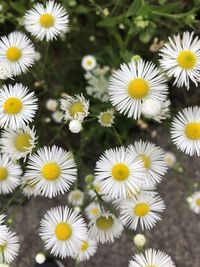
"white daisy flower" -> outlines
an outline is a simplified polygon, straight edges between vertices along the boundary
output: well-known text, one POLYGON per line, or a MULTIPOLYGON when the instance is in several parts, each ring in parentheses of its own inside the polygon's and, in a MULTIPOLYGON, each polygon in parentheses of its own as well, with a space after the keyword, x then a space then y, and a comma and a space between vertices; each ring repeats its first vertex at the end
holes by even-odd
POLYGON ((149 98, 149 97, 156 100, 160 101, 164 101, 166 98, 168 93, 168 89, 165 78, 160 73, 153 63, 147 62, 141 60, 136 63, 132 61, 128 64, 122 64, 120 68, 116 71, 115 71, 110 80, 109 87, 109 93, 111 102, 119 112, 124 114, 135 119, 139 119, 141 115, 141 110, 142 102, 149 98))
POLYGON ((144 254, 137 254, 134 256, 132 261, 130 261, 129 266, 130 267, 170 267, 175 267, 175 265, 172 260, 170 256, 169 256, 165 253, 159 250, 151 249, 146 249, 144 252, 144 254))
POLYGON ((22 176, 22 171, 19 165, 13 163, 9 157, 5 154, 0 154, 0 194, 8 194, 14 191, 14 189, 20 184, 21 174, 22 176))
POLYGON ((62 5, 51 0, 49 0, 46 4, 45 8, 41 3, 36 3, 31 10, 27 11, 24 18, 24 23, 26 30, 36 37, 40 40, 44 40, 49 41, 55 39, 68 31, 68 21, 69 23, 68 15, 66 11, 62 6, 62 5))
POLYGON ((33 45, 27 36, 20 32, 12 32, 7 36, 1 37, 0 42, 0 61, 9 65, 10 66, 12 75, 16 76, 27 71, 29 67, 33 65, 34 61, 34 57, 35 51, 33 45))
POLYGON ((191 197, 189 203, 189 207, 190 205, 191 210, 197 214, 200 214, 200 191, 198 191, 194 193, 191 197))
POLYGON ((0 262, 6 262, 4 263, 9 264, 17 257, 19 250, 20 246, 19 243, 19 239, 15 232, 10 231, 10 229, 8 229, 7 234, 5 240, 5 242, 3 246, 1 246, 2 253, 0 253, 0 262))
POLYGON ((49 250, 51 254, 64 258, 68 256, 72 257, 78 253, 83 241, 87 239, 87 230, 86 225, 82 217, 67 207, 58 206, 60 207, 53 208, 46 213, 41 221, 40 225, 39 234, 45 243, 45 248, 49 250))
POLYGON ((140 190, 142 186, 144 177, 144 167, 142 161, 136 157, 138 156, 132 153, 128 153, 124 147, 119 148, 111 149, 105 151, 104 153, 99 159, 96 164, 95 182, 98 182, 101 189, 103 193, 110 196, 115 199, 116 198, 126 198, 128 191, 136 192, 140 190))
POLYGON ((85 208, 85 212, 88 219, 91 220, 95 218, 100 215, 101 211, 101 209, 98 203, 97 202, 93 202, 91 203, 85 208))
POLYGON ((193 38, 194 33, 184 32, 182 38, 181 38, 179 34, 173 37, 173 39, 169 38, 169 42, 165 44, 163 48, 160 51, 160 55, 162 58, 160 61, 161 66, 164 71, 166 71, 167 75, 175 78, 174 85, 177 85, 179 87, 186 86, 188 90, 190 87, 190 80, 197 86, 200 79, 200 41, 198 37, 193 38))
POLYGON ((102 213, 89 222, 89 236, 91 236, 91 238, 96 240, 98 242, 103 243, 110 242, 114 242, 114 239, 119 237, 121 234, 123 230, 123 228, 120 220, 113 214, 109 212, 104 212, 106 213, 102 213))
POLYGON ((81 62, 81 64, 82 68, 86 71, 91 71, 96 67, 97 63, 96 64, 96 59, 95 57, 91 55, 86 55, 88 56, 84 56, 81 62))
POLYGON ((85 260, 89 260, 91 256, 92 257, 96 252, 97 248, 97 243, 96 241, 89 238, 87 239, 82 241, 81 248, 80 246, 79 253, 75 256, 77 257, 75 257, 78 262, 85 261, 85 260))
POLYGON ((124 226, 126 226, 132 230, 135 230, 140 226, 142 230, 147 229, 154 227, 157 221, 161 220, 160 213, 164 211, 165 207, 165 205, 162 199, 158 196, 145 191, 135 197, 130 198, 132 199, 126 199, 121 202, 120 213, 120 217, 124 226))
POLYGON ((67 190, 68 191, 71 185, 76 179, 77 172, 76 165, 70 153, 61 148, 54 145, 53 147, 44 147, 40 149, 34 154, 29 157, 29 159, 26 173, 25 174, 27 180, 34 184, 35 184, 34 191, 39 194, 50 198, 54 197, 60 194, 64 194, 67 190))
POLYGON ((145 169, 144 174, 145 172, 145 177, 143 187, 143 189, 150 189, 155 187, 156 183, 158 183, 162 180, 162 176, 167 172, 167 165, 164 160, 164 154, 165 156, 164 150, 159 147, 155 146, 153 143, 141 141, 136 141, 134 144, 129 146, 127 150, 128 150, 128 152, 134 155, 136 154, 138 158, 138 159, 142 160, 145 169))
POLYGON ((18 160, 21 158, 25 158, 26 160, 27 155, 31 154, 32 151, 35 147, 37 143, 36 139, 37 139, 36 133, 34 127, 31 129, 29 126, 25 126, 21 128, 16 130, 8 129, 4 130, 2 133, 0 140, 0 146, 3 153, 7 153, 14 160, 18 160))
POLYGON ((80 95, 75 95, 74 97, 70 96, 66 96, 66 97, 61 99, 61 108, 64 112, 64 118, 66 121, 71 120, 79 120, 80 122, 84 120, 84 118, 88 116, 89 114, 89 101, 85 99, 85 98, 82 94, 80 95))
POLYGON ((83 205, 84 201, 84 194, 81 190, 77 189, 70 191, 68 195, 68 202, 74 206, 79 206, 83 205))
POLYGON ((36 111, 38 107, 37 102, 37 98, 36 98, 34 93, 33 92, 29 92, 28 88, 18 83, 13 86, 11 85, 6 86, 5 84, 1 89, 0 92, 0 126, 4 128, 17 129, 18 129, 29 123, 33 121, 36 111))
POLYGON ((111 127, 113 125, 115 117, 114 114, 114 110, 112 109, 108 109, 107 111, 101 112, 100 113, 98 117, 98 121, 102 127, 111 127))
POLYGON ((200 108, 196 106, 194 107, 190 107, 186 108, 179 112, 177 116, 173 119, 171 131, 172 142, 183 152, 190 155, 191 156, 195 155, 200 156, 200 108))

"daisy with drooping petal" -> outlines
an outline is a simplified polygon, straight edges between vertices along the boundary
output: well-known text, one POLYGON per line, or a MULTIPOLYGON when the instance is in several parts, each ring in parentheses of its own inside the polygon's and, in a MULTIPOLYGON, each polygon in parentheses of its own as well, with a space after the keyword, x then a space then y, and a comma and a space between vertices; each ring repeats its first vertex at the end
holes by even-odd
POLYGON ((133 61, 128 64, 122 64, 119 70, 115 71, 110 80, 109 87, 110 102, 114 105, 119 112, 124 114, 135 119, 139 119, 141 115, 142 102, 146 100, 147 98, 151 98, 160 101, 164 101, 166 98, 168 93, 168 89, 165 78, 160 74, 158 70, 153 63, 147 62, 141 60, 137 62, 137 63, 133 61))
POLYGON ((189 205, 192 211, 196 213, 196 214, 200 214, 200 191, 198 191, 194 193, 190 198, 191 200, 189 201, 189 205))
POLYGON ((22 171, 19 165, 13 163, 8 156, 9 155, 4 154, 0 154, 0 194, 8 194, 14 191, 15 188, 20 184, 20 180, 22 173, 22 171))
POLYGON ((94 239, 98 242, 103 243, 110 242, 114 242, 114 239, 119 237, 121 234, 123 230, 123 228, 120 220, 113 214, 109 212, 106 212, 102 213, 89 222, 89 236, 94 239))
POLYGON ((80 122, 84 120, 84 118, 88 116, 89 114, 89 101, 85 99, 85 98, 82 94, 80 95, 75 95, 74 97, 70 96, 66 96, 66 97, 61 99, 61 108, 64 112, 64 117, 65 121, 72 120, 79 120, 80 122))
POLYGON ((12 74, 13 76, 11 66, 7 63, 0 63, 0 80, 5 80, 9 78, 12 78, 12 74))
POLYGON ((83 205, 84 199, 84 194, 81 190, 77 189, 70 191, 68 195, 68 202, 74 206, 79 206, 83 205))
POLYGON ((75 257, 78 262, 84 261, 87 260, 95 254, 97 249, 97 243, 96 241, 89 238, 87 239, 82 241, 81 248, 80 246, 79 252, 76 257, 75 257))
POLYGON ((194 83, 197 86, 200 79, 200 41, 198 37, 193 38, 194 33, 184 32, 182 38, 181 38, 179 34, 173 37, 173 39, 169 38, 169 42, 165 44, 163 48, 160 51, 160 55, 162 58, 160 61, 161 66, 164 71, 166 71, 167 75, 175 78, 174 85, 177 85, 179 87, 186 86, 188 90, 190 87, 190 81, 194 83))
POLYGON ((65 9, 58 3, 53 2, 55 1, 49 0, 46 4, 45 8, 41 3, 36 3, 31 10, 27 11, 24 18, 24 23, 26 30, 39 39, 42 40, 46 39, 46 41, 49 41, 55 39, 59 36, 67 32, 68 28, 68 21, 69 23, 68 15, 65 9))
POLYGON ((76 165, 70 153, 61 148, 55 146, 49 147, 45 147, 40 149, 34 154, 29 157, 29 159, 26 173, 25 174, 27 180, 34 184, 34 191, 38 194, 51 198, 57 196, 55 195, 63 194, 68 191, 71 185, 76 179, 77 172, 76 165))
POLYGON ((144 252, 144 254, 137 254, 134 256, 132 261, 130 261, 129 266, 130 267, 175 267, 175 265, 172 260, 170 256, 169 256, 165 253, 159 250, 151 249, 146 249, 144 252))
POLYGON ((4 244, 0 246, 0 251, 1 249, 2 253, 0 253, 0 262, 4 262, 8 264, 9 264, 17 257, 19 250, 20 246, 19 243, 19 239, 15 232, 13 232, 9 229, 8 229, 5 240, 5 242, 4 244))
POLYGON ((171 134, 172 142, 183 152, 190 155, 191 156, 195 155, 200 156, 200 108, 196 106, 194 107, 190 107, 186 108, 179 112, 177 116, 173 119, 171 130, 171 134))
POLYGON ((136 155, 127 152, 124 147, 118 147, 120 148, 110 149, 105 151, 104 153, 99 159, 96 164, 95 182, 98 182, 102 192, 107 195, 113 198, 126 198, 128 191, 136 192, 140 190, 143 184, 144 174, 144 167, 142 162, 139 158, 138 160, 136 155))
POLYGON ((30 178, 30 180, 25 176, 23 176, 21 182, 21 184, 23 189, 22 193, 28 198, 29 198, 33 196, 37 196, 39 193, 36 189, 35 191, 36 182, 31 180, 30 178))
POLYGON ((140 224, 140 226, 142 230, 147 229, 154 227, 157 221, 161 220, 160 213, 164 211, 165 207, 163 200, 158 196, 145 191, 140 194, 139 194, 135 197, 133 197, 130 199, 123 200, 120 207, 120 217, 124 226, 126 226, 133 230, 136 230, 140 224))
POLYGON ((28 126, 23 126, 25 127, 16 130, 8 129, 4 130, 2 133, 0 140, 0 146, 3 153, 7 153, 14 160, 18 160, 21 158, 25 158, 26 160, 26 156, 31 153, 33 149, 36 145, 36 140, 37 138, 36 133, 34 127, 32 129, 28 126))
POLYGON ((164 160, 164 156, 165 156, 164 150, 159 147, 155 146, 153 143, 141 141, 136 141, 133 145, 128 146, 128 152, 135 155, 135 152, 140 160, 141 159, 144 165, 145 171, 145 177, 144 182, 143 189, 150 189, 155 187, 156 183, 159 183, 161 180, 163 175, 166 173, 167 169, 167 165, 164 160))
POLYGON ((87 239, 87 230, 86 225, 82 217, 67 207, 58 206, 60 207, 53 208, 46 213, 41 221, 40 225, 39 234, 45 243, 45 248, 49 250, 51 254, 64 258, 68 256, 72 257, 78 253, 83 241, 87 239))
POLYGON ((109 109, 109 110, 102 112, 101 111, 98 117, 98 121, 102 127, 111 127, 113 125, 115 116, 114 115, 114 111, 113 109, 109 109))
POLYGON ((86 55, 88 56, 84 56, 81 62, 81 64, 82 68, 86 71, 92 71, 96 66, 96 59, 95 57, 91 55, 86 55))
POLYGON ((15 84, 14 86, 10 85, 7 86, 5 85, 1 88, 0 93, 0 126, 4 128, 17 129, 21 128, 27 124, 33 121, 36 111, 38 107, 37 102, 37 98, 36 98, 34 93, 33 92, 29 92, 29 90, 21 84, 15 84))
POLYGON ((7 36, 1 37, 0 42, 0 62, 4 63, 9 65, 11 69, 11 74, 15 76, 19 75, 25 72, 29 69, 28 68, 32 66, 34 62, 34 57, 35 51, 33 45, 27 36, 20 32, 12 32, 7 36))
POLYGON ((97 202, 93 202, 91 203, 86 207, 85 212, 88 219, 91 220, 97 217, 101 213, 101 209, 98 203, 97 202))

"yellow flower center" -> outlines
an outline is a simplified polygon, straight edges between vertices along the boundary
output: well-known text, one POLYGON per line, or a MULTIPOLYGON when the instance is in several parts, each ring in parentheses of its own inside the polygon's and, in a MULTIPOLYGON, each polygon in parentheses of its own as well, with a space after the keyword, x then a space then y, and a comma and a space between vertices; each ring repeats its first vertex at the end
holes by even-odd
POLYGON ((100 213, 99 212, 98 208, 92 208, 91 210, 91 214, 95 216, 96 216, 100 213))
POLYGON ((100 120, 101 118, 102 123, 106 125, 110 124, 112 121, 112 114, 108 112, 106 112, 102 114, 100 120))
POLYGON ((125 181, 128 177, 130 172, 128 166, 123 163, 119 163, 115 165, 114 165, 112 169, 112 174, 113 178, 117 181, 125 181))
POLYGON ((196 201, 197 206, 199 206, 200 208, 200 199, 199 197, 196 201))
POLYGON ((61 172, 61 170, 57 163, 46 163, 42 168, 42 176, 47 180, 56 180, 59 176, 61 172))
POLYGON ((134 214, 139 217, 142 217, 147 215, 149 211, 149 205, 146 203, 141 203, 137 204, 134 208, 134 214))
POLYGON ((54 17, 50 14, 45 14, 41 15, 41 16, 39 21, 41 26, 45 28, 49 28, 53 26, 55 21, 54 17))
POLYGON ((76 113, 81 112, 79 113, 84 113, 84 107, 82 103, 81 102, 77 102, 73 104, 72 104, 69 110, 70 115, 73 117, 74 117, 76 113))
POLYGON ((146 169, 150 169, 151 165, 151 161, 149 156, 142 154, 141 156, 140 154, 140 159, 143 161, 144 165, 144 166, 146 169))
POLYGON ((8 175, 8 173, 7 168, 3 167, 0 167, 0 181, 2 181, 6 179, 8 175))
POLYGON ((114 222, 113 218, 110 216, 106 217, 103 216, 99 217, 96 221, 96 226, 101 230, 107 230, 111 228, 114 222))
POLYGON ((8 49, 6 53, 6 56, 8 60, 12 62, 16 62, 17 61, 21 58, 22 54, 20 49, 16 47, 12 47, 8 48, 8 49))
POLYGON ((195 66, 196 62, 196 56, 193 52, 189 51, 181 51, 178 56, 177 59, 179 66, 184 69, 191 69, 195 66))
POLYGON ((31 136, 29 134, 21 133, 23 134, 19 134, 15 139, 15 146, 18 151, 23 152, 24 152, 31 147, 31 136))
POLYGON ((200 139, 200 123, 197 123, 194 122, 190 123, 186 126, 185 131, 187 137, 193 140, 195 140, 200 139))
POLYGON ((90 66, 91 64, 92 66, 92 60, 87 60, 86 64, 90 66))
POLYGON ((133 80, 129 83, 128 88, 128 92, 130 97, 136 99, 142 99, 148 95, 149 90, 149 86, 147 82, 143 79, 142 78, 138 78, 133 80))
POLYGON ((14 115, 20 112, 22 108, 22 104, 21 100, 15 97, 11 97, 7 99, 4 103, 4 110, 7 114, 12 115, 14 115))
POLYGON ((83 252, 87 250, 89 246, 89 243, 87 241, 83 241, 81 247, 81 252, 83 252))
POLYGON ((72 234, 72 230, 71 226, 67 223, 60 223, 56 226, 55 230, 55 234, 58 240, 64 241, 68 240, 71 236, 72 234))

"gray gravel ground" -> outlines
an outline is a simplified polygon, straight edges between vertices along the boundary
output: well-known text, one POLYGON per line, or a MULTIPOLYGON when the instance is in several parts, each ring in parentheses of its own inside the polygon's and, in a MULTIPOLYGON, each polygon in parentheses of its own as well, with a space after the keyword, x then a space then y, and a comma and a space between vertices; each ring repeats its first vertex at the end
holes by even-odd
MULTIPOLYGON (((196 215, 188 208, 186 200, 187 195, 182 174, 178 174, 170 170, 159 187, 159 192, 165 201, 167 208, 162 221, 158 223, 154 229, 146 233, 149 238, 149 247, 160 249, 171 255, 175 262, 177 267, 200 267, 200 248, 199 244, 200 234, 200 216, 196 215)), ((35 198, 31 200, 17 211, 12 228, 16 230, 20 237, 21 247, 19 256, 12 267, 32 267, 35 254, 41 251, 42 245, 41 241, 37 234, 39 220, 48 209, 61 203, 65 203, 66 196, 64 197, 51 200, 44 198, 35 198)), ((100 245, 97 254, 91 260, 80 265, 80 267, 103 267, 127 267, 129 261, 134 253, 134 248, 131 239, 124 233, 114 244, 104 245, 100 245)), ((187 156, 180 152, 177 156, 178 161, 185 167, 187 175, 193 180, 198 180, 200 175, 199 167, 200 159, 187 156)), ((157 143, 167 150, 169 149, 171 143, 167 133, 159 128, 158 130, 157 143)), ((73 261, 64 261, 64 267, 74 266, 73 261)), ((12 208, 9 213, 12 214, 12 208)))

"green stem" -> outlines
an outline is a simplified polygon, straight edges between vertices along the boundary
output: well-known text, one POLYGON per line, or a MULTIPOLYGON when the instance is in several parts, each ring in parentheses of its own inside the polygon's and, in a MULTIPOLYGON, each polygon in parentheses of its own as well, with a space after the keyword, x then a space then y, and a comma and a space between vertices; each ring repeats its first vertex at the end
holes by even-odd
POLYGON ((17 190, 15 192, 12 196, 7 202, 5 206, 0 210, 0 214, 5 213, 5 211, 7 211, 10 206, 21 193, 24 187, 25 186, 21 187, 17 190))
POLYGON ((119 143, 119 144, 123 146, 123 143, 120 137, 120 136, 117 131, 115 127, 113 125, 112 127, 113 131, 119 143))

